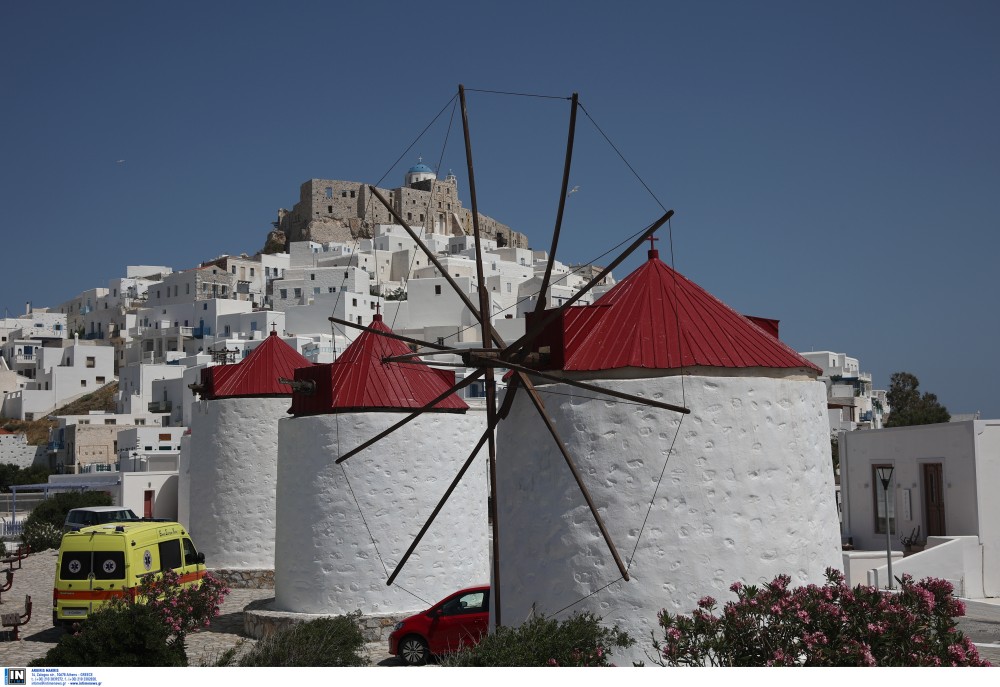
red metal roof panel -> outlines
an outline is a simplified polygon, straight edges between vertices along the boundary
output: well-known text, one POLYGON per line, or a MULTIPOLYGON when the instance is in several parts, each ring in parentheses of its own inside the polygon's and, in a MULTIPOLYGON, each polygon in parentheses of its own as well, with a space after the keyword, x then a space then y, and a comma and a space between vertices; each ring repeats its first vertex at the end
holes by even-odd
MULTIPOLYGON (((380 314, 376 314, 368 330, 363 332, 334 363, 297 370, 294 378, 298 381, 312 381, 316 385, 310 393, 298 392, 293 393, 291 412, 294 416, 355 411, 396 411, 420 408, 445 392, 454 384, 454 372, 431 368, 416 359, 411 363, 403 362, 384 363, 382 358, 410 354, 410 349, 401 341, 380 335, 376 332, 392 332, 383 322, 380 314)), ((463 412, 469 408, 459 396, 452 394, 433 407, 432 412, 463 412)))
POLYGON ((657 369, 675 369, 693 366, 732 368, 806 368, 815 371, 819 369, 766 331, 663 263, 653 249, 646 263, 612 288, 592 305, 570 308, 554 324, 562 331, 552 331, 551 325, 539 340, 550 346, 552 365, 564 370, 593 371, 633 367, 657 369))
POLYGON ((312 366, 311 362, 278 337, 274 331, 243 360, 238 364, 213 366, 202 370, 203 398, 212 399, 240 397, 291 396, 291 386, 277 382, 279 378, 293 379, 296 369, 312 366))

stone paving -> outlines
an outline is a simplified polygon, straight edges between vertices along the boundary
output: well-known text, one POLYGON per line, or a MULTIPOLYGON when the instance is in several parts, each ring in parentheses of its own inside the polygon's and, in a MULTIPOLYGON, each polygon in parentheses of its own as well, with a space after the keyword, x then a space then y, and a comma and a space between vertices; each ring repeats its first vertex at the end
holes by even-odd
MULTIPOLYGON (((65 630, 52 626, 52 594, 57 554, 55 549, 29 555, 22 561, 20 570, 15 570, 12 588, 3 594, 0 600, 0 613, 10 613, 23 608, 25 594, 31 596, 33 608, 30 621, 20 628, 18 641, 5 641, 8 635, 0 635, 0 661, 6 666, 23 666, 33 659, 41 657, 58 642, 65 630)), ((244 651, 257 641, 245 636, 243 609, 252 602, 273 597, 273 589, 233 589, 222 605, 220 616, 213 620, 211 627, 187 637, 187 655, 190 666, 211 666, 224 651, 242 644, 244 651)), ((389 655, 387 642, 374 642, 366 645, 371 665, 401 665, 396 658, 389 655)))

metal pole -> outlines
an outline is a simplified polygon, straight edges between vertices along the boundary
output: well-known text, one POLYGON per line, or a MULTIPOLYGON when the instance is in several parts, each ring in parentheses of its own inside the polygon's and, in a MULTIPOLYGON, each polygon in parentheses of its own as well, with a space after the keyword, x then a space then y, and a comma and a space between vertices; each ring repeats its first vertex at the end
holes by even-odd
POLYGON ((887 568, 888 578, 887 589, 893 589, 892 559, 891 538, 891 531, 889 515, 889 490, 894 470, 894 466, 880 466, 876 468, 877 476, 883 487, 884 495, 884 507, 886 536, 887 568))
POLYGON ((887 562, 888 572, 888 589, 893 589, 893 584, 892 561, 889 510, 888 487, 884 487, 884 492, 886 527, 887 562))

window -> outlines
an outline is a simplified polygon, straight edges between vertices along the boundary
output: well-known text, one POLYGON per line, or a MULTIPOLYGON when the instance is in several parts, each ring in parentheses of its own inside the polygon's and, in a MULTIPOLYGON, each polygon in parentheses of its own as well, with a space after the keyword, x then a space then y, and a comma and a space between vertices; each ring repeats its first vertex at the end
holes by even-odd
POLYGON ((287 299, 287 289, 280 289, 280 297, 283 299, 287 299))
POLYGON ((352 305, 356 307, 358 303, 357 299, 355 298, 353 298, 352 301, 352 305))
POLYGON ((351 192, 350 190, 350 196, 351 198, 355 198, 356 196, 356 191, 352 190, 351 192))
POLYGON ((310 275, 310 280, 315 280, 315 275, 316 274, 312 273, 310 275))
POLYGON ((442 291, 441 285, 435 285, 435 295, 441 295, 442 291))
POLYGON ((102 385, 106 383, 106 378, 103 376, 97 376, 96 379, 96 383, 102 385))
POLYGON ((441 610, 442 615, 446 616, 470 614, 475 613, 484 613, 488 611, 488 591, 478 591, 464 594, 449 600, 442 605, 441 610))
POLYGON ((313 290, 313 294, 316 295, 317 295, 321 293, 321 287, 314 287, 313 290))
POLYGON ((231 273, 235 275, 236 273, 236 267, 234 264, 232 267, 231 273))
POLYGON ((104 422, 105 425, 116 425, 116 419, 105 419, 104 422))
POLYGON ((341 194, 342 198, 346 198, 347 197, 347 193, 346 191, 342 191, 341 194))
POLYGON ((251 277, 255 276, 255 268, 251 267, 250 270, 250 275, 251 277))
POLYGON ((84 379, 82 379, 81 382, 81 387, 86 387, 87 385, 87 381, 84 379))
MULTIPOLYGON (((886 491, 883 487, 881 481, 878 476, 877 470, 881 467, 890 467, 889 464, 872 465, 871 475, 873 487, 875 523, 875 532, 878 534, 886 534, 886 500, 885 495, 886 491)), ((895 513, 894 492, 891 480, 888 496, 888 523, 891 533, 895 531, 895 513)))
POLYGON ((325 190, 325 197, 329 199, 333 197, 333 191, 332 187, 326 187, 325 190))
POLYGON ((158 543, 160 563, 160 570, 172 569, 181 567, 181 549, 179 540, 174 539, 160 542, 158 543))
POLYGON ((301 297, 301 288, 295 288, 294 291, 294 295, 297 299, 301 297))
POLYGON ((332 205, 328 205, 328 213, 332 214, 333 210, 333 206, 332 205))
POLYGON ((144 418, 140 418, 135 420, 135 424, 138 426, 144 426, 145 424, 145 420, 144 418))
POLYGON ((94 368, 96 363, 96 359, 97 358, 88 356, 87 358, 86 356, 86 367, 89 368, 94 368))
POLYGON ((329 293, 333 293, 336 291, 335 287, 328 287, 328 291, 329 293))
POLYGON ((182 540, 184 559, 184 565, 193 565, 198 563, 198 553, 190 539, 184 537, 182 540))

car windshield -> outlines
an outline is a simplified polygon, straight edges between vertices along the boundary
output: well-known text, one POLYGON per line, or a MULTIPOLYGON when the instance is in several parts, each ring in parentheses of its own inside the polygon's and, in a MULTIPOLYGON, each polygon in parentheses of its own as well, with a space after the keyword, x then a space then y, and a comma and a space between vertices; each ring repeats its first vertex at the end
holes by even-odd
POLYGON ((123 522, 140 520, 130 508, 117 511, 113 511, 100 514, 101 522, 123 522))

